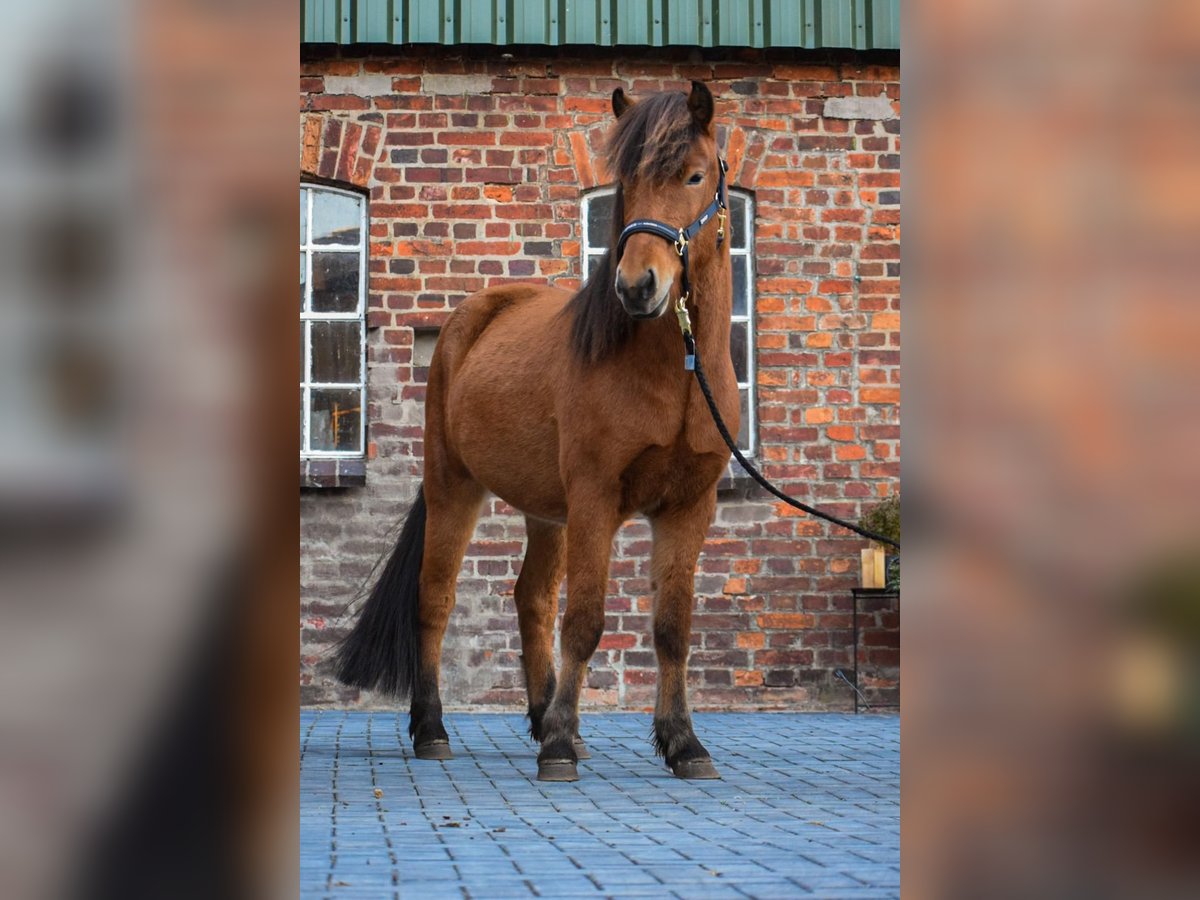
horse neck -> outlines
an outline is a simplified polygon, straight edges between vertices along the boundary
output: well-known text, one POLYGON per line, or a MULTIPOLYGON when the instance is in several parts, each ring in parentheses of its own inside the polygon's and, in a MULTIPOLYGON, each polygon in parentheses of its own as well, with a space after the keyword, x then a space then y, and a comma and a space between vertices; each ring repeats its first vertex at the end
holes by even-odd
POLYGON ((727 355, 730 337, 732 305, 732 293, 730 259, 727 247, 717 247, 714 237, 711 245, 700 260, 693 262, 690 278, 692 285, 692 296, 688 305, 698 350, 704 360, 721 358, 718 354, 723 353, 727 355))

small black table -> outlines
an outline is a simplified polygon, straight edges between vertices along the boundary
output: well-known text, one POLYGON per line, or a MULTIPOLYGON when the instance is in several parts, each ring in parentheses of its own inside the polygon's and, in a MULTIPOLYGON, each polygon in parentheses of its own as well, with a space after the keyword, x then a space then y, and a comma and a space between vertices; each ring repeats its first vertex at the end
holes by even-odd
MULTIPOLYGON (((858 618, 860 600, 865 598, 874 599, 895 598, 898 602, 899 590, 889 588, 853 588, 852 592, 853 598, 852 612, 853 634, 854 713, 858 714, 860 705, 859 670, 859 623, 858 618)), ((898 709, 900 704, 872 704, 871 709, 898 709)), ((900 605, 897 601, 897 612, 900 605)))

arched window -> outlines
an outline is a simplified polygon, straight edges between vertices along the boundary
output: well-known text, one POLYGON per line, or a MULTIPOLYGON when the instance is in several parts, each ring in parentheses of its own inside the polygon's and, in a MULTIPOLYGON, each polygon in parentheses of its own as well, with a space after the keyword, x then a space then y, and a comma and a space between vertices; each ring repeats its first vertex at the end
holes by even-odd
MULTIPOLYGON (((729 196, 730 248, 732 268, 733 296, 730 350, 739 387, 741 407, 741 426, 738 437, 739 449, 751 455, 756 450, 755 359, 753 317, 754 311, 753 232, 754 214, 752 197, 744 191, 730 189, 729 196)), ((581 240, 582 270, 589 278, 609 246, 611 236, 614 190, 607 186, 586 195, 581 200, 581 240)))
POLYGON ((301 369, 300 373, 301 457, 362 457, 365 445, 365 328, 367 245, 366 199, 358 193, 305 183, 300 189, 301 369))

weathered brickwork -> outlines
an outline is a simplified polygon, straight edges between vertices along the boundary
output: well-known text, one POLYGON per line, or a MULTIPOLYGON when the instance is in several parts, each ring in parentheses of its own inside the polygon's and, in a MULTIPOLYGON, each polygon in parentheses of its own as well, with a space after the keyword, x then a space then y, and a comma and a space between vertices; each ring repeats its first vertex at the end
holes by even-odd
MULTIPOLYGON (((634 95, 706 81, 717 98, 717 115, 734 185, 752 193, 755 203, 758 454, 765 474, 792 494, 848 517, 899 488, 899 68, 853 59, 832 64, 753 57, 692 63, 686 53, 656 52, 657 61, 611 56, 502 59, 500 52, 435 48, 420 56, 310 59, 301 65, 300 174, 364 187, 370 196, 369 445, 365 486, 301 492, 302 699, 307 703, 384 703, 338 685, 329 675, 328 649, 349 623, 343 608, 394 535, 421 478, 423 370, 413 348, 470 292, 505 281, 548 281, 571 289, 580 283, 580 193, 605 182, 600 152, 611 118, 609 95, 619 85, 634 95), (873 102, 828 104, 830 98, 865 98, 873 102)), ((851 690, 832 673, 851 668, 851 599, 862 543, 736 482, 723 496, 699 566, 691 661, 691 699, 697 708, 849 708, 851 690)), ((486 508, 464 564, 444 654, 443 693, 448 706, 524 704, 513 590, 523 550, 523 520, 497 500, 486 508)), ((655 677, 646 523, 635 520, 619 533, 612 565, 606 633, 593 661, 585 704, 632 708, 652 707, 655 677)), ((895 678, 900 655, 895 608, 870 614, 877 628, 859 659, 878 678, 895 678)))

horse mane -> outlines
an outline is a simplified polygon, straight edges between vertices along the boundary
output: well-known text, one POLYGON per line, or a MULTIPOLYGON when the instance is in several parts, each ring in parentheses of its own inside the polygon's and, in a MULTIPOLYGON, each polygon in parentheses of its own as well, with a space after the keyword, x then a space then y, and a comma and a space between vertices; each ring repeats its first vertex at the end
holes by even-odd
POLYGON ((622 188, 618 185, 615 192, 612 218, 613 226, 608 249, 604 254, 596 270, 569 301, 564 309, 564 314, 571 316, 571 345, 577 357, 586 362, 598 362, 619 350, 632 335, 633 321, 621 305, 614 288, 615 268, 613 253, 624 217, 622 188))
POLYGON ((606 169, 618 181, 615 193, 609 249, 604 255, 596 271, 567 303, 563 313, 572 316, 571 343, 575 354, 583 361, 597 362, 619 350, 632 337, 634 322, 622 307, 614 289, 615 265, 612 255, 624 223, 623 194, 620 184, 622 180, 645 179, 659 183, 679 172, 691 148, 703 133, 689 109, 687 95, 681 92, 665 92, 652 95, 632 105, 618 118, 606 150, 606 169))

